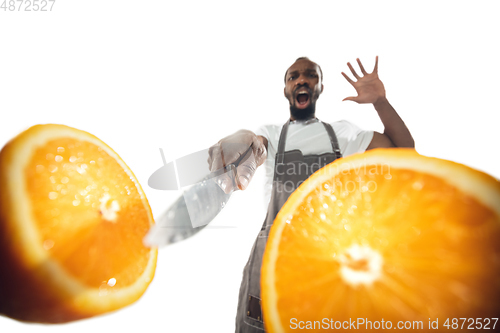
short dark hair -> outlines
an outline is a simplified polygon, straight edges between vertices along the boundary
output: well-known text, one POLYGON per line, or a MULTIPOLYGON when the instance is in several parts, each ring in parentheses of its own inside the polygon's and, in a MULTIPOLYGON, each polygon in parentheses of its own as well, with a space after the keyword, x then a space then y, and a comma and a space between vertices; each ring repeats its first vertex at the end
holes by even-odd
MULTIPOLYGON (((320 65, 319 65, 311 60, 307 57, 300 57, 296 59, 294 63, 300 60, 307 60, 312 62, 318 66, 320 74, 321 74, 321 81, 322 83, 323 75, 320 65)), ((286 76, 288 72, 288 68, 287 71, 285 73, 284 81, 286 85, 286 76)))

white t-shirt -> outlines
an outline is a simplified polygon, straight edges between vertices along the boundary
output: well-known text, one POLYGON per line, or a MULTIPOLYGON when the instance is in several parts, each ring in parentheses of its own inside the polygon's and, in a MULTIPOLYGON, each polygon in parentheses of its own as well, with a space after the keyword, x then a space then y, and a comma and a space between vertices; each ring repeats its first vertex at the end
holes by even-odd
MULTIPOLYGON (((303 122, 296 121, 290 123, 287 134, 285 147, 285 151, 300 149, 303 155, 316 154, 320 154, 333 151, 328 134, 322 123, 316 119, 303 122)), ((343 157, 357 153, 364 152, 372 140, 374 133, 373 131, 366 131, 345 120, 330 123, 337 137, 342 155, 343 157)), ((265 190, 264 204, 268 205, 271 195, 274 172, 275 160, 275 156, 277 152, 279 139, 283 125, 265 125, 259 128, 254 134, 264 136, 268 141, 267 159, 263 165, 266 170, 264 191, 265 190)))

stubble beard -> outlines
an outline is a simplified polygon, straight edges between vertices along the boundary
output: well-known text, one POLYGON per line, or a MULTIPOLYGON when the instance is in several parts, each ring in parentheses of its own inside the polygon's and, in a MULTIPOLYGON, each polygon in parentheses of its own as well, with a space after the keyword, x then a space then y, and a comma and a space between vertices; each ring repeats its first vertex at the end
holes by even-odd
POLYGON ((300 109, 291 104, 290 105, 290 113, 292 117, 296 120, 307 120, 311 119, 315 117, 315 106, 316 102, 311 102, 306 108, 302 109, 300 109))

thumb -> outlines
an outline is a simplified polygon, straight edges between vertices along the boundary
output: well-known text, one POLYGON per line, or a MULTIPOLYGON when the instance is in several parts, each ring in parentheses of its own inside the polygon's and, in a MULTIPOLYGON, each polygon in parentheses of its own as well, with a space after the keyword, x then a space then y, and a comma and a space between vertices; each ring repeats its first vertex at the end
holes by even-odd
POLYGON ((357 101, 357 97, 347 97, 342 100, 343 101, 352 101, 356 102, 357 101))
POLYGON ((231 177, 226 173, 223 174, 215 178, 214 179, 214 180, 223 191, 227 194, 231 193, 235 189, 233 185, 233 181, 231 177))
POLYGON ((253 151, 254 157, 256 164, 257 167, 263 164, 265 161, 267 157, 267 150, 264 144, 260 141, 256 135, 254 135, 252 145, 253 143, 253 151))
POLYGON ((250 152, 248 159, 247 157, 244 162, 240 164, 237 168, 236 177, 236 181, 238 186, 241 190, 245 190, 248 186, 257 168, 257 164, 255 156, 254 151, 250 152))

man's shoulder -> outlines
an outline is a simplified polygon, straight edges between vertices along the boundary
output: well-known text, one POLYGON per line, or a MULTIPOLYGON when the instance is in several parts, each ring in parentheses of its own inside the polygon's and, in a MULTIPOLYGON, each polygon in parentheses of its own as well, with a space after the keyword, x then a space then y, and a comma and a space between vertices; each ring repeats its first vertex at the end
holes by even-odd
POLYGON ((274 124, 264 124, 266 125, 262 125, 261 128, 275 129, 278 128, 282 127, 282 125, 274 124))
POLYGON ((347 120, 343 119, 344 120, 340 120, 333 122, 329 123, 333 126, 340 127, 338 128, 353 127, 357 127, 356 125, 351 122, 347 120))
POLYGON ((267 125, 263 125, 258 128, 255 133, 256 135, 260 135, 265 137, 268 139, 273 137, 279 130, 280 132, 281 127, 280 125, 272 124, 265 124, 267 125))
POLYGON ((347 120, 341 120, 330 123, 337 135, 346 135, 348 136, 352 134, 356 134, 363 131, 362 129, 353 123, 347 120))

